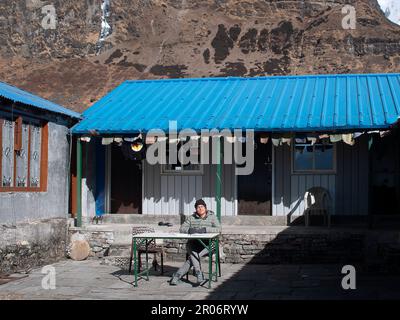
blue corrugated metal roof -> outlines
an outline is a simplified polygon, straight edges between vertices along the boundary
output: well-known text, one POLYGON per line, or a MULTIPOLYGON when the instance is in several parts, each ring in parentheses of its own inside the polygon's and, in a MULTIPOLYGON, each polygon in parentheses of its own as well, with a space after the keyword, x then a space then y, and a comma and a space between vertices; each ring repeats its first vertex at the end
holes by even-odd
POLYGON ((260 131, 325 131, 387 128, 397 120, 400 115, 400 74, 363 74, 355 75, 282 76, 247 78, 209 78, 126 81, 108 94, 83 113, 84 119, 73 127, 73 133, 87 133, 91 128, 103 134, 144 132, 156 128, 168 130, 168 120, 177 120, 178 129, 189 128, 199 130, 204 128, 253 129, 260 131))
POLYGON ((81 115, 78 113, 63 107, 59 105, 37 96, 30 93, 22 90, 18 88, 2 82, 0 82, 0 96, 1 96, 10 100, 21 103, 38 108, 54 112, 61 114, 66 115, 73 118, 81 118, 81 115))

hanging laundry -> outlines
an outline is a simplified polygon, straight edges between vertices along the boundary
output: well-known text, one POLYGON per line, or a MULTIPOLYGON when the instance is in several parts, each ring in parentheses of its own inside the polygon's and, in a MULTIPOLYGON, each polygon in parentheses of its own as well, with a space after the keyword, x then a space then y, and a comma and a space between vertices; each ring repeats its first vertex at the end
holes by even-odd
POLYGON ((303 144, 307 143, 306 135, 302 134, 297 134, 295 138, 295 143, 299 144, 303 144))
POLYGON ((145 143, 148 144, 154 144, 156 141, 156 137, 154 136, 146 136, 145 143))
POLYGON ((271 140, 272 142, 275 147, 280 146, 282 143, 282 139, 280 134, 275 134, 277 133, 273 134, 272 133, 271 140))
POLYGON ((332 143, 336 143, 342 141, 342 134, 331 134, 330 136, 330 140, 332 143))
POLYGON ((276 147, 280 146, 282 143, 282 142, 281 138, 272 138, 271 140, 273 145, 276 147))
POLYGON ((354 137, 352 133, 348 133, 350 134, 342 134, 342 140, 347 144, 353 146, 355 144, 354 137))
POLYGON ((330 144, 330 141, 329 136, 328 138, 324 138, 320 139, 320 141, 319 142, 324 145, 326 145, 330 144))
POLYGON ((385 131, 380 131, 380 137, 382 138, 387 136, 391 134, 391 131, 389 130, 385 131))
POLYGON ((265 144, 267 144, 269 139, 269 137, 267 136, 263 137, 260 137, 260 143, 265 144))
POLYGON ((368 137, 368 150, 371 150, 374 140, 374 136, 370 135, 368 137))
POLYGON ((354 135, 354 139, 358 138, 364 134, 363 132, 355 132, 354 135))
POLYGON ((173 144, 172 143, 178 144, 177 143, 181 140, 179 138, 171 138, 169 139, 169 143, 173 144))
POLYGON ((198 135, 192 135, 194 136, 190 136, 191 141, 192 140, 195 140, 196 141, 200 139, 200 136, 198 135))
POLYGON ((114 138, 114 142, 118 143, 122 143, 123 141, 123 139, 119 137, 115 137, 117 138, 114 138))
MULTIPOLYGON (((139 139, 143 139, 141 132, 138 136, 134 137, 125 137, 124 140, 125 141, 129 142, 133 142, 139 139)), ((117 138, 116 138, 114 139, 119 139, 117 138)))
POLYGON ((226 136, 226 141, 229 143, 235 143, 236 139, 236 137, 234 136, 226 136))
POLYGON ((295 138, 295 143, 298 144, 303 144, 307 143, 307 142, 306 138, 295 138))
POLYGON ((291 142, 294 136, 292 133, 283 133, 282 136, 282 144, 284 144, 284 143, 290 146, 291 144, 291 142))
POLYGON ((260 143, 265 144, 267 144, 269 139, 269 135, 264 133, 260 134, 260 143))
POLYGON ((114 139, 115 138, 102 138, 102 145, 108 145, 112 143, 114 139))
POLYGON ((320 136, 319 134, 319 139, 328 139, 329 137, 329 135, 327 134, 321 134, 320 136))
POLYGON ((307 137, 307 141, 311 143, 311 145, 314 145, 316 143, 317 139, 317 137, 312 136, 308 136, 310 137, 307 137))
POLYGON ((99 134, 96 130, 92 129, 91 130, 90 128, 89 133, 94 136, 98 136, 99 134))
POLYGON ((89 137, 81 137, 80 140, 86 142, 90 142, 91 138, 89 137))

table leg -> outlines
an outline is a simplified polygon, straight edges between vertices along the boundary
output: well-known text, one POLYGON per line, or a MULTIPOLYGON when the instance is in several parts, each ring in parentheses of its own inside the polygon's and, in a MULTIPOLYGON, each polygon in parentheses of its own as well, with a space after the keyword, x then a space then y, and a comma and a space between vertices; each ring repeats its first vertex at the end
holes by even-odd
POLYGON ((148 258, 148 246, 149 242, 146 238, 146 270, 147 282, 149 279, 149 273, 148 258))
POLYGON ((216 282, 218 282, 219 266, 219 240, 217 237, 215 240, 215 255, 216 255, 215 259, 215 263, 216 267, 215 266, 216 272, 215 276, 216 278, 216 282))
POLYGON ((209 290, 211 287, 211 283, 213 275, 212 272, 212 241, 213 240, 209 241, 208 249, 209 257, 209 286, 208 284, 209 290))
POLYGON ((133 253, 134 259, 133 257, 134 265, 134 286, 137 287, 138 272, 137 253, 137 245, 136 238, 134 238, 133 241, 133 253))

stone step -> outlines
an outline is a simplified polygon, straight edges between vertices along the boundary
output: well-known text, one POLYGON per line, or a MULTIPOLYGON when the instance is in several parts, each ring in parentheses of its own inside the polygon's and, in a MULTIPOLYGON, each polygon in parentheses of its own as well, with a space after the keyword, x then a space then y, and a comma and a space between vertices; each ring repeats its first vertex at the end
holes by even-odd
POLYGON ((100 224, 96 224, 86 225, 85 229, 92 232, 97 231, 112 231, 114 235, 114 240, 113 244, 117 246, 130 245, 132 238, 132 227, 141 226, 151 227, 157 232, 179 232, 179 224, 171 227, 154 225, 150 224, 129 224, 119 223, 121 224, 113 223, 102 223, 100 224))
POLYGON ((170 223, 175 225, 179 225, 184 221, 184 216, 176 215, 152 215, 130 214, 104 214, 101 220, 106 224, 110 223, 115 224, 153 224, 157 225, 159 222, 170 223))
MULTIPOLYGON (((186 216, 182 215, 152 215, 130 214, 106 214, 102 216, 101 223, 104 224, 151 225, 157 225, 161 222, 166 223, 170 223, 175 227, 179 227, 183 222, 186 216)), ((239 215, 237 216, 223 216, 221 219, 222 226, 273 226, 286 226, 288 221, 287 216, 261 216, 239 215)), ((333 215, 331 218, 332 222, 332 225, 350 227, 365 227, 368 222, 368 216, 333 215)), ((293 225, 304 225, 303 216, 292 216, 290 221, 294 222, 293 225)), ((382 218, 378 220, 399 221, 400 217, 399 215, 395 216, 386 216, 382 218)))
MULTIPOLYGON (((102 222, 106 224, 151 224, 158 225, 159 222, 170 223, 180 226, 183 222, 186 216, 182 215, 152 215, 130 214, 106 214, 102 216, 102 222)), ((252 216, 242 215, 238 216, 222 216, 222 225, 240 225, 275 226, 279 226, 286 225, 286 217, 282 216, 252 216)))

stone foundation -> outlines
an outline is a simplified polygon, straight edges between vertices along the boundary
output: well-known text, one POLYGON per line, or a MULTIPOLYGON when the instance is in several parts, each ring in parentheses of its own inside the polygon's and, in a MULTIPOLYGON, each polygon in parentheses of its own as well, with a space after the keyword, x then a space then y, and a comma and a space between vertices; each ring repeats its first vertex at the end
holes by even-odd
POLYGON ((65 250, 67 241, 67 219, 58 218, 22 223, 18 223, 15 225, 0 225, 0 272, 6 273, 21 272, 27 272, 33 268, 53 263, 65 257, 65 250))
MULTIPOLYGON (((369 270, 386 271, 392 272, 399 269, 400 251, 400 231, 356 229, 351 228, 333 229, 313 227, 308 228, 300 227, 263 227, 236 226, 232 228, 225 227, 220 240, 221 261, 226 263, 255 264, 327 264, 332 263, 362 265, 369 270)), ((129 263, 130 246, 129 239, 124 243, 113 243, 114 235, 110 224, 105 230, 87 230, 80 228, 70 228, 70 238, 74 235, 79 235, 88 241, 92 251, 89 257, 105 258, 106 264, 115 264, 125 269, 129 263)), ((186 253, 186 240, 164 240, 163 245, 165 249, 165 261, 184 261, 186 253)), ((149 259, 151 264, 154 254, 150 254, 149 259)), ((144 254, 141 259, 144 263, 144 254)))
MULTIPOLYGON (((365 237, 363 234, 344 234, 252 234, 248 235, 244 234, 223 234, 220 241, 221 253, 221 261, 229 263, 247 263, 270 264, 305 263, 354 263, 363 261, 365 246, 364 248, 365 237)), ((179 261, 184 259, 186 251, 186 241, 168 240, 165 244, 167 258, 171 260, 179 261)))
POLYGON ((68 236, 69 240, 69 245, 68 245, 66 254, 69 256, 69 249, 71 244, 73 240, 86 240, 89 244, 91 250, 89 256, 89 257, 102 258, 108 256, 111 244, 114 242, 114 232, 111 230, 99 230, 95 231, 82 228, 74 227, 70 227, 68 236))

